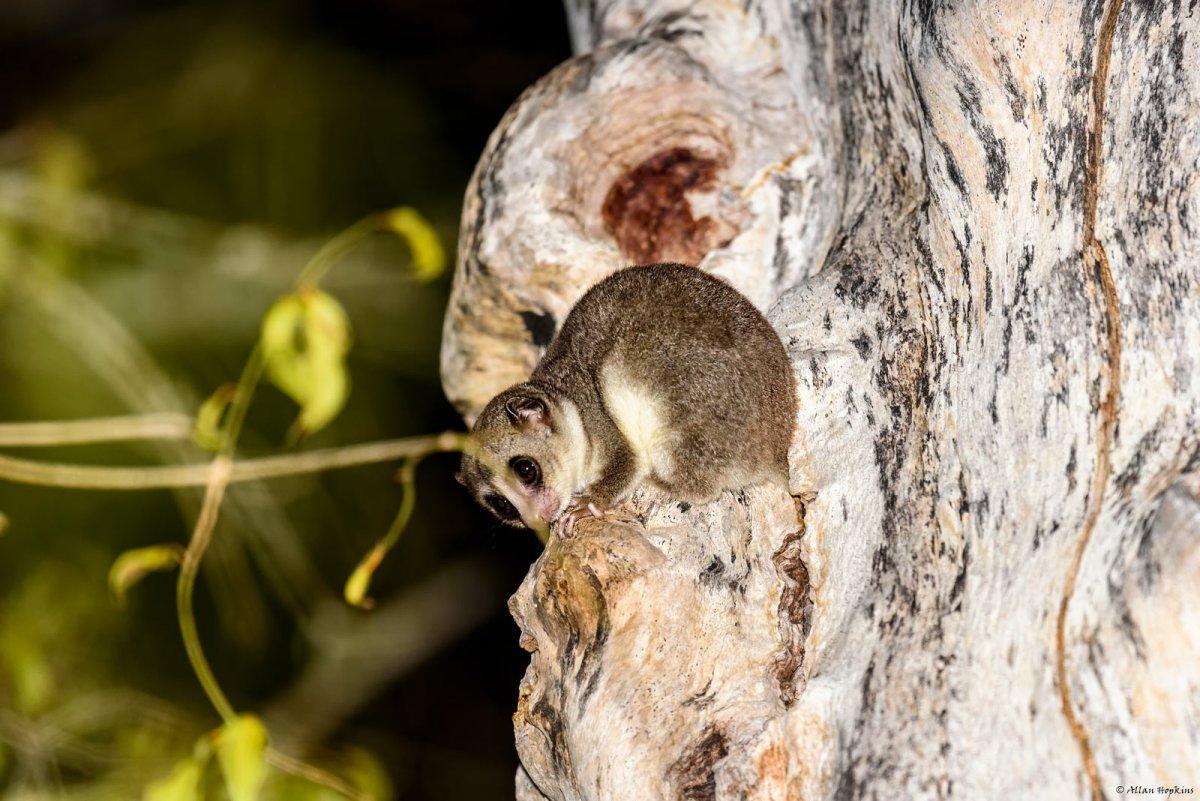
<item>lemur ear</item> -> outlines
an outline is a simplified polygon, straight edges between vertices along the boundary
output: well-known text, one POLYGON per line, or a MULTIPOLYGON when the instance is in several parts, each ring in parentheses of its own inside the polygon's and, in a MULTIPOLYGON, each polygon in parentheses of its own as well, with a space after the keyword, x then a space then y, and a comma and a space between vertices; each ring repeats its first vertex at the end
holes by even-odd
POLYGON ((524 427, 531 424, 548 425, 549 421, 549 413, 547 405, 543 399, 533 396, 515 396, 506 402, 506 411, 511 421, 518 426, 524 427))

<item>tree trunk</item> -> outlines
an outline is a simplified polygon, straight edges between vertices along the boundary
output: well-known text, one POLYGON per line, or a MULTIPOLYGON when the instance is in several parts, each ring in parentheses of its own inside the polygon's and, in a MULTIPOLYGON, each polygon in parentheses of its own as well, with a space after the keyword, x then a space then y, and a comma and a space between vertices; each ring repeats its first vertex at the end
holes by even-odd
POLYGON ((1200 466, 1200 13, 1171 2, 818 2, 770 0, 567 0, 576 56, 522 95, 491 138, 468 192, 442 361, 446 391, 469 420, 496 391, 525 377, 577 296, 621 263, 680 260, 725 277, 769 313, 792 357, 801 404, 791 454, 792 496, 760 486, 697 508, 643 490, 614 521, 584 523, 569 542, 552 541, 510 603, 532 657, 515 714, 519 799, 1114 798, 1136 786, 1200 786, 1200 499, 1186 475, 1200 466))

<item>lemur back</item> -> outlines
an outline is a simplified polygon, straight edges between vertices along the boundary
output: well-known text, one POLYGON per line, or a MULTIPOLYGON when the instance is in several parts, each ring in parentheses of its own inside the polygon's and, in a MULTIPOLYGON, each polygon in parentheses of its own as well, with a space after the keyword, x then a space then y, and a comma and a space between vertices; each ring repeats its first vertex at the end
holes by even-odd
POLYGON ((490 508, 513 522, 531 515, 551 523, 569 509, 588 508, 595 515, 622 500, 639 481, 649 480, 679 499, 700 504, 722 492, 767 480, 787 481, 787 456, 796 410, 794 380, 784 347, 766 319, 746 298, 720 279, 684 265, 664 264, 619 270, 587 291, 575 305, 528 380, 495 397, 476 422, 475 433, 489 453, 491 467, 465 457, 461 480, 490 508))

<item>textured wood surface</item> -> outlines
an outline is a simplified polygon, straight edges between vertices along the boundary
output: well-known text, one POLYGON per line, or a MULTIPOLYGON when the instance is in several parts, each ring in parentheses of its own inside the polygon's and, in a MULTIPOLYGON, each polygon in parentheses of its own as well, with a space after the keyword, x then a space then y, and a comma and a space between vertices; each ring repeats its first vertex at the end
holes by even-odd
POLYGON ((569 307, 590 283, 630 261, 679 258, 726 277, 769 313, 791 355, 801 397, 792 455, 792 495, 757 487, 696 509, 644 491, 613 522, 586 521, 573 541, 551 543, 510 603, 532 658, 515 714, 519 799, 1111 798, 1130 785, 1200 786, 1200 357, 1200 12, 1178 2, 866 3, 568 1, 568 18, 577 55, 516 102, 487 147, 469 191, 442 362, 447 392, 469 419, 494 392, 524 377, 569 307))

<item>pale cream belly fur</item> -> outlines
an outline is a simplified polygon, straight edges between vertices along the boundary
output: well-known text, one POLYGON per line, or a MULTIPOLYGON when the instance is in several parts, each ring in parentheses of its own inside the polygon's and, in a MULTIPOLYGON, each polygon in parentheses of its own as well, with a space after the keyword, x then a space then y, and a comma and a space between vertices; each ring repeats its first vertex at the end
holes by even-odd
POLYGON ((628 374, 618 364, 606 363, 600 370, 601 393, 606 409, 618 428, 628 441, 637 461, 638 475, 644 477, 649 475, 669 480, 674 468, 672 455, 676 444, 666 424, 667 418, 665 399, 643 384, 629 378, 628 374))

